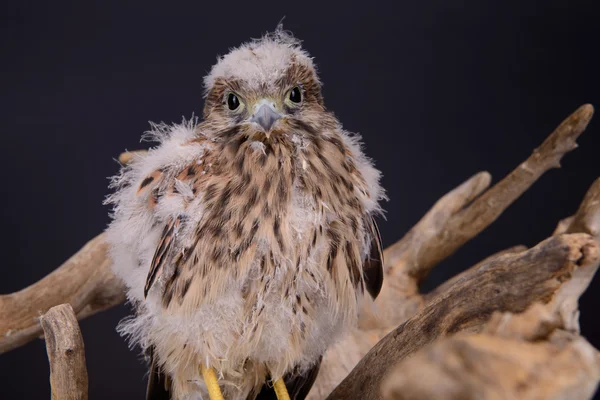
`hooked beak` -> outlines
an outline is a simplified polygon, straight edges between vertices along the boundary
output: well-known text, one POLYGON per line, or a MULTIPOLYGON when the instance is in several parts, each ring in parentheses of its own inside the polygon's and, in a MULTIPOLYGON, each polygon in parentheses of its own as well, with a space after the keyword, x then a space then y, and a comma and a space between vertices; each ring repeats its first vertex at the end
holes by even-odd
POLYGON ((259 124, 263 128, 265 132, 269 132, 274 123, 281 118, 281 115, 275 111, 271 105, 267 103, 263 103, 254 114, 249 121, 259 124))

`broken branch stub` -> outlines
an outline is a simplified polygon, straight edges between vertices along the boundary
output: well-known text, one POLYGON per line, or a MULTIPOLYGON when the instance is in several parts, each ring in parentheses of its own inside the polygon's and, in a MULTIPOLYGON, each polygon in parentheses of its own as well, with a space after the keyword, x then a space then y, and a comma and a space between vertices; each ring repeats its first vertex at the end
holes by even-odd
POLYGON ((41 280, 22 290, 11 294, 0 295, 0 354, 25 344, 39 336, 42 331, 38 321, 38 317, 52 307, 59 304, 69 303, 79 318, 83 318, 121 303, 125 300, 124 284, 109 270, 111 263, 107 255, 107 246, 102 233, 89 242, 80 250, 58 268, 41 280))
POLYGON ((585 129, 592 117, 594 109, 591 105, 587 104, 580 107, 562 122, 542 144, 535 150, 531 156, 497 184, 477 198, 466 208, 456 213, 443 230, 438 233, 438 240, 428 241, 419 251, 421 255, 418 266, 413 272, 418 281, 427 275, 430 269, 444 259, 451 255, 466 242, 474 237, 499 217, 502 212, 522 194, 544 173, 550 169, 559 167, 561 158, 568 152, 576 148, 576 140, 585 129))
POLYGON ((40 323, 43 329, 46 341, 47 352, 50 366, 50 378, 52 393, 52 399, 61 400, 86 400, 88 396, 88 378, 85 360, 84 342, 78 324, 77 319, 72 308, 69 304, 62 304, 52 308, 40 318, 40 323))

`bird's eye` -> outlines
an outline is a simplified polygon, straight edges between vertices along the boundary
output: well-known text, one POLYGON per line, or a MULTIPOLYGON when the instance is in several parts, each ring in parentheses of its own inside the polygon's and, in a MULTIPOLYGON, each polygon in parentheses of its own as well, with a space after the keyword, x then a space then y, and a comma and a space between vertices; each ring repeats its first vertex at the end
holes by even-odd
POLYGON ((240 106, 240 102, 238 98, 235 94, 231 93, 230 92, 227 98, 227 104, 229 109, 233 111, 234 110, 235 110, 240 106))
POLYGON ((289 95, 289 98, 292 102, 296 103, 300 103, 302 99, 301 91, 300 91, 299 87, 294 87, 291 91, 289 95))

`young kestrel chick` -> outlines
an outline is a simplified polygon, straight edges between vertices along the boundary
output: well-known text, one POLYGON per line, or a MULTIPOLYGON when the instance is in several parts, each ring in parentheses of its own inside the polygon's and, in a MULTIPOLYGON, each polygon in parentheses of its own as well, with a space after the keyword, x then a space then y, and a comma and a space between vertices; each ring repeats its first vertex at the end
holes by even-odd
POLYGON ((300 46, 300 42, 279 28, 276 32, 250 42, 221 57, 205 79, 206 95, 203 122, 153 126, 150 136, 160 145, 134 160, 113 181, 116 192, 107 200, 114 205, 114 219, 107 231, 116 274, 126 282, 129 299, 136 305, 136 316, 122 323, 121 330, 151 355, 152 370, 147 398, 207 399, 207 390, 200 370, 216 371, 225 400, 265 399, 274 397, 272 382, 284 380, 292 399, 303 399, 314 382, 323 353, 357 322, 358 303, 365 290, 375 299, 381 287, 383 275, 380 237, 373 216, 380 211, 378 201, 385 195, 378 182, 380 174, 361 150, 359 137, 344 131, 339 121, 324 106, 320 83, 311 58, 300 46))

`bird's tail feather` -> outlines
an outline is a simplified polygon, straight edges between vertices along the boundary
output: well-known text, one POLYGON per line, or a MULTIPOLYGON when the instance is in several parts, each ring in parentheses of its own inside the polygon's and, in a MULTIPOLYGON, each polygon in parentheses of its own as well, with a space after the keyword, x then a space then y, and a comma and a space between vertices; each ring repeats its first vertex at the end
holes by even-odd
POLYGON ((162 372, 160 367, 154 358, 154 348, 150 346, 149 351, 150 370, 146 395, 146 400, 170 400, 169 384, 167 376, 162 372))

